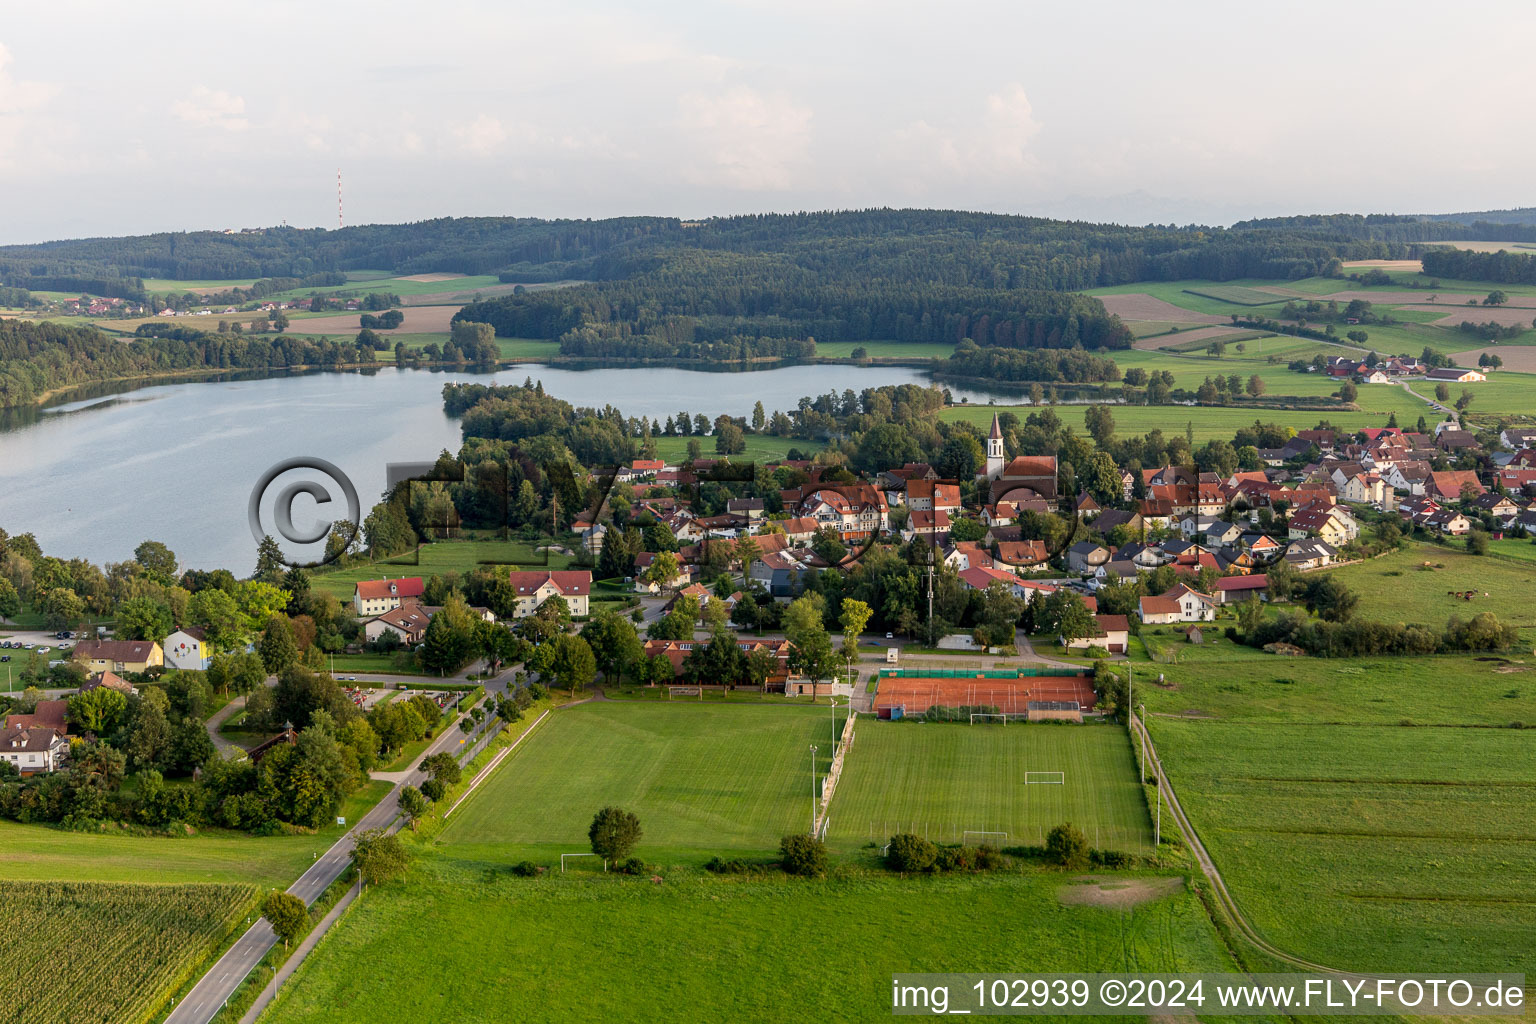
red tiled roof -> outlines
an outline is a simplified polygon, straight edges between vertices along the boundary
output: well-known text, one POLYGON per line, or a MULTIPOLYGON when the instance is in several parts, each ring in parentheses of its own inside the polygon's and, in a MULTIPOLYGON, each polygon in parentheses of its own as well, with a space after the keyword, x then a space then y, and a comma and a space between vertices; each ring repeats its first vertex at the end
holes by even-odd
POLYGON ((590 594, 591 582, 591 571, 564 570, 566 571, 513 571, 509 573, 509 581, 518 595, 530 595, 535 593, 548 582, 552 582, 558 591, 564 596, 581 596, 590 594))
POLYGON ((355 586, 355 595, 364 600, 373 600, 391 597, 403 598, 408 597, 420 597, 424 592, 424 583, 421 577, 359 581, 355 586))

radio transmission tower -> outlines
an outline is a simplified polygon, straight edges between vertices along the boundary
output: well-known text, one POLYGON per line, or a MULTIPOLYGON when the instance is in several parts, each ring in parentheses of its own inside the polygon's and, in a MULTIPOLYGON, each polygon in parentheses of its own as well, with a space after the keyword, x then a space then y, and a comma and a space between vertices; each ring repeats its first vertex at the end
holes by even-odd
POLYGON ((337 196, 338 194, 338 231, 343 227, 342 188, 342 180, 341 171, 338 167, 337 181, 338 185, 337 196))

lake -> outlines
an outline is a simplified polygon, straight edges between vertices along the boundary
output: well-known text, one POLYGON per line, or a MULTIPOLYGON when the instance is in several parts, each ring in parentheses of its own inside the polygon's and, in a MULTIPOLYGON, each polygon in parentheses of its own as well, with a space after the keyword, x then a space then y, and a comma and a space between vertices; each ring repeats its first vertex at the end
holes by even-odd
MULTIPOLYGON (((748 415, 759 399, 767 412, 794 409, 802 396, 891 384, 931 382, 923 370, 907 367, 810 364, 736 373, 658 367, 573 369, 526 363, 490 374, 385 367, 373 372, 312 373, 260 379, 193 382, 146 387, 67 402, 41 410, 17 410, 0 422, 0 462, 6 481, 0 488, 0 526, 12 533, 33 532, 47 554, 102 563, 129 560, 134 547, 147 538, 164 541, 190 569, 228 568, 243 577, 253 571, 256 545, 248 525, 246 505, 256 481, 275 463, 294 456, 318 457, 336 465, 354 481, 364 515, 384 491, 386 463, 433 460, 441 450, 458 451, 460 426, 442 410, 441 388, 452 379, 520 383, 529 376, 542 381, 546 392, 579 406, 613 405, 628 415, 664 420, 682 409, 713 419, 717 414, 748 415)), ((957 402, 1018 401, 1017 392, 950 388, 957 402)), ((293 518, 300 523, 307 499, 300 498, 293 518)))

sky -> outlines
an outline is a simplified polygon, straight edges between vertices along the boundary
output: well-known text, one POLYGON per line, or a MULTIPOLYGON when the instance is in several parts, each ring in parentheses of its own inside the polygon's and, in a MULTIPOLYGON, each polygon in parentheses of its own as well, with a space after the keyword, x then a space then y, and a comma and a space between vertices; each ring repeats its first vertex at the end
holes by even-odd
POLYGON ((945 207, 1137 223, 1210 223, 1296 212, 1445 212, 1536 205, 1531 173, 1536 141, 1524 115, 1536 88, 1536 6, 1525 1, 1246 4, 1190 2, 755 0, 524 3, 519 0, 264 0, 93 2, 8 0, 0 26, 0 244, 84 236, 276 225, 335 227, 337 170, 342 173, 347 224, 470 215, 589 217, 647 214, 684 216, 878 206, 945 207))

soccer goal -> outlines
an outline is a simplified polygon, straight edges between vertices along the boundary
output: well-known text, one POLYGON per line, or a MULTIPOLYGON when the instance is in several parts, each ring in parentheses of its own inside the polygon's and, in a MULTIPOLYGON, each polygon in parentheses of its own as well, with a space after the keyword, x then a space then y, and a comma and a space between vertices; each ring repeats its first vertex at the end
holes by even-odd
POLYGON ((1000 847, 1010 839, 1009 832, 971 830, 967 830, 962 833, 962 845, 968 846, 972 845, 971 837, 981 837, 981 842, 974 845, 980 845, 1000 847))
POLYGON ((970 724, 975 725, 979 721, 983 723, 999 723, 1003 725, 1007 724, 1008 719, 1006 714, 996 713, 970 713, 970 724))
POLYGON ((1055 784, 1060 785, 1064 784, 1064 771, 1026 771, 1025 776, 1025 784, 1055 784))

